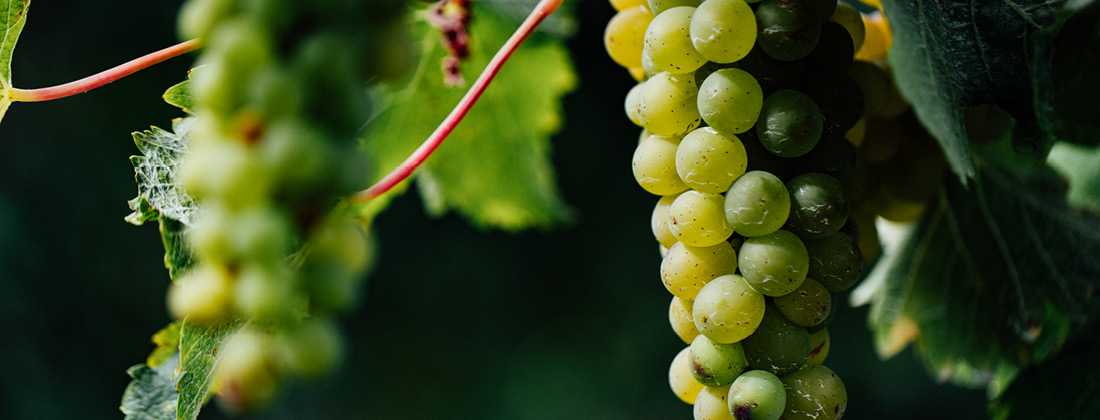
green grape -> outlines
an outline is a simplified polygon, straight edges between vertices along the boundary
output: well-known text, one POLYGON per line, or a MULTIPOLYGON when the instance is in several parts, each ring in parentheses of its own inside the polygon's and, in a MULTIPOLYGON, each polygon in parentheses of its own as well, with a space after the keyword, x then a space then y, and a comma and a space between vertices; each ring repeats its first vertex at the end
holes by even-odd
POLYGON ((701 289, 711 280, 723 275, 735 273, 737 267, 737 257, 735 252, 728 242, 722 242, 714 246, 704 247, 693 247, 678 242, 668 249, 660 268, 663 283, 670 293, 683 299, 694 300, 701 289))
POLYGON ((684 6, 697 7, 702 0, 648 0, 648 5, 653 14, 660 14, 672 8, 684 6))
POLYGON ((805 63, 801 60, 788 62, 776 60, 763 51, 758 43, 744 58, 737 62, 739 68, 748 72, 758 81, 764 94, 769 94, 777 90, 795 87, 801 80, 806 70, 805 63))
POLYGON ((681 242, 687 245, 699 247, 713 246, 725 242, 733 234, 733 229, 726 218, 724 212, 724 196, 717 194, 690 190, 678 196, 669 207, 669 216, 668 227, 672 234, 681 242))
POLYGON ((272 124, 265 132, 264 140, 257 146, 258 158, 272 175, 274 184, 281 186, 274 194, 278 195, 277 199, 291 202, 302 201, 312 201, 320 198, 314 185, 330 185, 338 182, 339 173, 332 163, 339 155, 338 149, 329 143, 319 132, 294 118, 286 118, 272 124))
POLYGON ((679 6, 662 11, 655 17, 646 30, 644 40, 644 48, 658 69, 673 74, 681 74, 693 72, 702 66, 707 60, 693 47, 690 32, 690 24, 696 8, 687 6, 679 6))
POLYGON ((757 328, 764 316, 765 306, 765 297, 750 287, 741 276, 730 274, 713 279, 698 292, 693 307, 693 317, 697 330, 711 340, 720 343, 732 343, 740 341, 752 334, 757 328))
POLYGON ((861 164, 858 152, 853 145, 842 136, 833 134, 824 134, 816 146, 807 154, 792 160, 788 163, 798 169, 797 173, 789 174, 788 179, 796 175, 807 172, 819 172, 834 177, 843 184, 847 185, 856 182, 854 178, 857 167, 861 164))
POLYGON ((248 410, 266 403, 276 395, 280 386, 278 377, 277 358, 273 352, 277 347, 272 338, 250 327, 245 327, 231 338, 219 354, 220 358, 215 378, 216 385, 220 390, 219 397, 223 404, 236 411, 248 410))
POLYGON ((252 158, 250 151, 244 144, 226 141, 194 147, 189 155, 180 163, 179 174, 180 180, 187 193, 200 200, 210 197, 220 197, 219 203, 234 208, 242 208, 261 203, 270 191, 272 174, 259 162, 252 158))
POLYGON ((778 230, 769 234, 756 237, 747 238, 741 248, 738 264, 746 282, 754 289, 768 296, 781 296, 791 292, 798 288, 807 276, 809 261, 808 253, 802 241, 794 234, 785 230, 778 230))
POLYGON ((845 232, 838 232, 823 238, 805 241, 810 261, 808 275, 817 280, 830 292, 837 292, 849 289, 859 280, 863 272, 863 256, 857 241, 845 232))
POLYGON ((747 163, 747 158, 744 147, 741 142, 735 135, 721 133, 709 127, 701 127, 686 135, 677 148, 676 153, 676 171, 687 186, 698 191, 717 194, 727 191, 734 180, 744 173, 747 163))
POLYGON ((690 347, 684 347, 675 357, 670 366, 669 373, 669 380, 670 386, 674 394, 682 401, 688 404, 693 404, 700 393, 703 389, 704 385, 695 380, 691 373, 690 366, 690 347))
POLYGON ((773 307, 769 305, 766 309, 762 321, 754 333, 742 341, 747 361, 752 368, 764 370, 780 376, 793 372, 803 365, 808 358, 811 350, 810 336, 806 329, 793 323, 786 318, 773 307))
POLYGON ((680 193, 688 189, 687 185, 677 175, 675 164, 676 150, 682 138, 677 136, 669 137, 650 135, 639 143, 635 151, 632 164, 632 168, 635 179, 642 188, 648 192, 658 195, 671 195, 680 193))
POLYGON ((860 12, 847 3, 840 2, 837 6, 833 15, 829 20, 841 24, 849 34, 852 41, 854 51, 858 51, 862 46, 865 38, 866 32, 860 12))
POLYGON ((732 415, 728 409, 727 399, 729 392, 730 385, 716 387, 706 386, 700 393, 694 403, 693 410, 693 420, 733 420, 732 415))
POLYGON ((838 0, 812 0, 804 4, 813 8, 815 13, 816 20, 823 23, 828 22, 835 12, 835 11, 838 6, 838 0))
POLYGON ((184 4, 180 10, 178 26, 181 37, 185 39, 198 38, 205 38, 208 34, 214 23, 232 14, 237 6, 234 0, 193 0, 184 4))
POLYGON ((624 104, 625 112, 629 120, 636 125, 640 127, 642 126, 639 116, 641 93, 644 87, 644 83, 638 83, 628 91, 624 104))
POLYGON ((791 158, 806 155, 820 140, 823 129, 823 117, 818 107, 807 95, 795 90, 779 90, 768 96, 764 101, 756 127, 757 135, 762 145, 777 156, 791 158))
POLYGON ((830 337, 827 328, 826 328, 810 333, 811 345, 811 350, 810 355, 806 362, 806 366, 821 365, 827 357, 830 347, 830 337))
POLYGON ((790 208, 790 197, 786 187, 780 179, 770 173, 762 171, 751 171, 744 174, 735 181, 726 194, 724 206, 727 219, 735 232, 746 237, 751 237, 769 234, 781 228, 786 221, 790 208))
POLYGON ((641 92, 638 111, 639 120, 645 128, 655 135, 668 136, 682 135, 688 133, 700 124, 701 118, 696 105, 699 91, 692 74, 684 75, 673 75, 666 72, 662 72, 654 75, 645 82, 645 86, 641 92))
POLYGON ((669 310, 669 320, 673 330, 686 344, 691 344, 695 337, 700 335, 694 324, 692 313, 693 301, 679 298, 680 297, 673 297, 669 310))
POLYGON ((615 62, 621 66, 629 68, 641 66, 641 54, 647 29, 654 16, 646 7, 638 6, 620 11, 609 20, 604 33, 604 43, 608 54, 615 62))
POLYGON ((738 67, 737 63, 731 63, 723 64, 709 61, 694 72, 696 85, 700 87, 707 77, 708 77, 716 71, 729 68, 736 68, 738 67))
POLYGON ((759 85, 753 76, 741 69, 730 68, 716 71, 707 77, 697 91, 698 105, 698 110, 704 120, 713 128, 719 131, 736 134, 747 131, 755 124, 760 113, 763 102, 763 93, 759 85))
POLYGON ((359 296, 358 290, 364 274, 372 264, 373 247, 360 222, 346 219, 337 219, 328 222, 317 229, 310 241, 308 257, 303 263, 301 275, 312 296, 310 302, 313 313, 318 314, 330 311, 341 312, 351 309, 357 301, 359 296))
POLYGON ((777 156, 766 149, 760 142, 754 129, 738 135, 746 149, 748 160, 747 170, 768 172, 781 180, 786 180, 801 172, 801 168, 795 165, 795 159, 784 158, 777 156))
POLYGON ((764 370, 751 370, 740 375, 730 386, 728 397, 728 409, 736 420, 778 420, 784 411, 786 400, 786 391, 783 384, 775 374, 764 370))
POLYGON ((285 334, 286 341, 284 349, 286 361, 290 369, 302 377, 311 378, 320 378, 333 372, 343 358, 343 339, 337 326, 330 320, 308 318, 285 334))
POLYGON ((240 269, 240 273, 233 285, 233 297, 235 308, 247 317, 266 322, 287 322, 295 306, 287 303, 297 301, 301 299, 292 288, 291 275, 275 268, 259 264, 250 264, 240 269))
POLYGON ((693 45, 698 52, 709 61, 720 63, 732 63, 746 56, 756 42, 756 21, 753 11, 744 0, 706 0, 699 5, 691 21, 690 34, 693 45))
POLYGON ((621 11, 626 9, 640 6, 648 9, 648 4, 647 0, 610 0, 610 3, 616 11, 621 11))
POLYGON ((863 61, 856 61, 851 64, 850 68, 846 68, 847 73, 859 86, 864 99, 863 116, 886 118, 887 108, 890 104, 895 88, 888 72, 875 64, 863 61))
POLYGON ((819 107, 824 118, 824 132, 842 136, 856 124, 863 114, 864 102, 863 95, 859 86, 852 78, 845 75, 830 77, 810 79, 806 80, 801 90, 808 95, 819 107))
POLYGON ((831 297, 830 308, 833 308, 828 313, 825 319, 820 323, 815 326, 807 327, 807 331, 812 334, 826 328, 830 325, 839 309, 839 294, 830 292, 831 297))
POLYGON ((804 327, 812 327, 822 324, 833 311, 833 298, 823 285, 811 278, 806 278, 799 288, 788 294, 774 298, 775 307, 789 320, 795 324, 804 327))
POLYGON ((668 248, 677 242, 676 238, 669 229, 668 222, 669 208, 679 194, 674 194, 661 197, 654 209, 651 219, 651 227, 656 239, 663 247, 668 248))
POLYGON ((288 216, 279 210, 265 207, 258 207, 235 212, 229 227, 231 231, 228 241, 233 255, 242 257, 252 261, 269 261, 274 262, 284 257, 291 251, 294 226, 288 216))
POLYGON ((793 61, 806 57, 816 46, 820 37, 821 23, 818 19, 817 10, 810 5, 813 0, 763 0, 755 10, 758 29, 757 41, 762 50, 777 60, 784 61, 793 61))
POLYGON ((854 50, 851 36, 845 28, 836 22, 826 22, 821 29, 820 41, 811 53, 805 57, 806 66, 817 70, 819 75, 829 74, 834 75, 843 74, 853 62, 854 50))
POLYGON ((839 231, 847 221, 849 213, 849 206, 843 191, 843 185, 833 177, 824 174, 811 172, 797 176, 788 181, 787 186, 791 196, 791 212, 785 228, 805 239, 816 239, 831 235, 839 231))
POLYGON ((822 365, 812 365, 780 378, 787 390, 786 407, 782 419, 787 420, 836 420, 842 418, 846 410, 847 404, 847 394, 845 386, 832 370, 822 365))
POLYGON ((643 77, 637 80, 640 81, 657 74, 662 72, 653 61, 650 55, 649 51, 643 48, 641 59, 641 67, 643 71, 643 77))
POLYGON ((192 322, 203 323, 211 323, 223 320, 228 312, 228 306, 232 300, 230 288, 231 279, 229 273, 217 267, 207 266, 199 266, 187 271, 180 280, 174 282, 169 290, 168 299, 168 309, 178 319, 187 319, 192 322))
POLYGON ((702 334, 694 338, 690 346, 690 359, 691 373, 697 381, 709 387, 718 387, 727 385, 733 382, 746 366, 745 356, 741 343, 716 343, 702 334))

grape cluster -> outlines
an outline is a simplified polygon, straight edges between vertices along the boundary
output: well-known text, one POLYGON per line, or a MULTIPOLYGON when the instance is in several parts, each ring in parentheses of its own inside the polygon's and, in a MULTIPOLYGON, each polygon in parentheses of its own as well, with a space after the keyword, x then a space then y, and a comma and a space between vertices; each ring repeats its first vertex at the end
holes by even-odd
POLYGON ((377 41, 388 31, 365 23, 385 21, 401 9, 396 1, 191 0, 182 7, 180 25, 183 36, 201 38, 206 47, 192 76, 196 118, 189 151, 181 164, 180 177, 185 190, 199 201, 201 211, 185 237, 198 262, 169 290, 169 305, 174 315, 189 322, 212 324, 244 319, 244 326, 221 351, 216 384, 222 403, 231 408, 248 409, 275 397, 283 379, 290 376, 313 378, 331 371, 340 361, 343 341, 334 317, 354 305, 371 256, 369 239, 363 227, 341 207, 339 199, 365 187, 365 163, 357 149, 357 133, 368 116, 367 82, 387 69, 376 67, 377 41))
MULTIPOLYGON (((854 286, 864 272, 860 230, 874 238, 874 213, 864 214, 868 170, 858 146, 868 129, 867 118, 891 115, 905 108, 887 75, 886 94, 865 97, 870 69, 886 72, 880 65, 854 60, 866 41, 865 17, 849 5, 828 0, 610 0, 618 12, 608 23, 604 41, 611 58, 639 82, 627 95, 624 108, 630 121, 643 128, 633 159, 633 173, 641 188, 659 197, 650 223, 663 255, 659 275, 673 297, 668 314, 674 332, 688 345, 674 358, 668 374, 673 393, 694 407, 695 419, 841 419, 847 407, 846 389, 834 372, 822 364, 831 346, 827 327, 837 310, 837 294, 854 286)), ((862 245, 872 253, 878 240, 862 245)))

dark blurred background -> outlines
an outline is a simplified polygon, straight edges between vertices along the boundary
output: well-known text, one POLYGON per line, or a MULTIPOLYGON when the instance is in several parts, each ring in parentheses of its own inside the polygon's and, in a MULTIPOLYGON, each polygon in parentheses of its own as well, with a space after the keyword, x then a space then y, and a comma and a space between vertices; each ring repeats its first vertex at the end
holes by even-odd
MULTIPOLYGON (((348 338, 348 361, 329 383, 296 385, 269 410, 245 417, 260 419, 647 419, 691 418, 691 407, 678 401, 668 388, 666 369, 682 346, 667 324, 668 295, 658 279, 659 255, 649 229, 650 212, 656 200, 636 186, 628 168, 638 132, 619 111, 631 79, 603 53, 602 30, 613 11, 605 0, 584 0, 577 6, 581 29, 571 42, 581 85, 565 99, 566 127, 553 141, 562 193, 580 214, 577 223, 550 231, 513 234, 475 230, 457 216, 428 219, 414 193, 400 198, 375 224, 381 259, 359 311, 343 321, 348 338)), ((92 92, 55 102, 13 105, 0 126, 0 419, 120 419, 118 406, 130 366, 142 362, 152 348, 149 336, 170 321, 163 304, 168 280, 156 225, 134 227, 122 221, 136 192, 129 156, 138 153, 128 133, 155 125, 167 127, 179 111, 160 100, 163 90, 184 78, 192 57, 173 60, 92 92)), ((34 2, 13 62, 14 85, 27 89, 72 81, 176 42, 174 17, 182 1, 38 1, 34 2)), ((843 308, 831 328, 832 350, 826 363, 844 379, 849 393, 848 419, 983 419, 984 392, 934 384, 910 350, 884 363, 874 355, 863 308, 843 308)), ((207 407, 202 419, 225 418, 219 408, 207 407)))

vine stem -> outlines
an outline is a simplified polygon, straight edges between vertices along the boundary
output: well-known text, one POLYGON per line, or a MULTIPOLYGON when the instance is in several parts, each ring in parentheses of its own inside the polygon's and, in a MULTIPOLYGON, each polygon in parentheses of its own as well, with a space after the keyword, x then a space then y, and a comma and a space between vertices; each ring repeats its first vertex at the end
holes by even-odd
POLYGON ((410 176, 440 145, 466 115, 500 70, 503 65, 524 40, 549 16, 561 5, 562 0, 542 0, 496 54, 469 90, 452 111, 422 145, 397 167, 374 185, 354 196, 350 201, 358 203, 369 201, 387 192, 410 176))
POLYGON ((35 89, 26 89, 10 88, 10 99, 14 102, 38 102, 64 98, 88 91, 105 85, 153 65, 192 51, 200 47, 200 42, 196 39, 192 39, 138 58, 91 76, 68 83, 51 87, 35 89))

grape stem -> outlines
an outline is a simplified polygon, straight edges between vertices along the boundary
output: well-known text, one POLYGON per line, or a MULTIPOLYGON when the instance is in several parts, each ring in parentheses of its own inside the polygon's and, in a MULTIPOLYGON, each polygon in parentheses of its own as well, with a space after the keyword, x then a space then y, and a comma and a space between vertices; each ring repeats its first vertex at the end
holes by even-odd
POLYGON ((11 88, 9 92, 10 99, 14 102, 38 102, 64 98, 85 92, 105 85, 153 65, 195 50, 201 46, 198 39, 192 39, 138 58, 99 73, 68 83, 51 87, 35 89, 25 89, 11 88))
POLYGON ((525 39, 549 16, 561 5, 562 0, 541 0, 522 24, 500 49, 468 91, 452 111, 422 145, 397 167, 374 185, 356 194, 351 201, 358 203, 369 201, 387 192, 410 176, 440 145, 466 115, 497 74, 502 66, 525 39))

